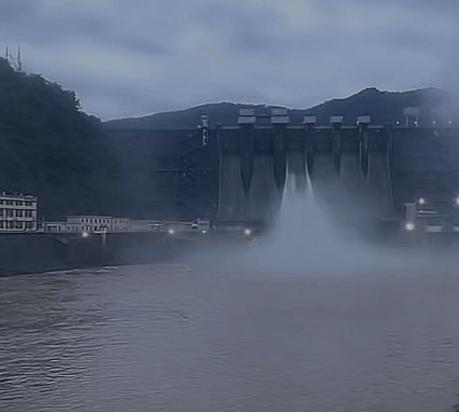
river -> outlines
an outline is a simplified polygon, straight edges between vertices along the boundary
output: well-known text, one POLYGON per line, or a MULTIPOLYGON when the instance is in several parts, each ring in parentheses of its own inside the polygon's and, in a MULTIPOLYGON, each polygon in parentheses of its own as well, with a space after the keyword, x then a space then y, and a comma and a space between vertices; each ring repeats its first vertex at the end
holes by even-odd
POLYGON ((410 269, 408 264, 396 270, 331 271, 326 274, 253 273, 234 271, 228 266, 221 270, 182 265, 135 266, 71 271, 0 278, 0 411, 45 411, 264 411, 354 411, 420 412, 453 411, 459 392, 459 321, 459 278, 454 266, 438 268, 434 263, 410 269))

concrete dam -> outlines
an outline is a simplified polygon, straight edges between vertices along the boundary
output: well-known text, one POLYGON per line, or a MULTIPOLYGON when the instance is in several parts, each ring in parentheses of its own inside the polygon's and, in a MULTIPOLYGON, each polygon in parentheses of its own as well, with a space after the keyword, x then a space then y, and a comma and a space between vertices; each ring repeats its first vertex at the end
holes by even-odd
POLYGON ((291 125, 285 109, 274 109, 268 114, 257 114, 251 109, 241 110, 237 127, 209 127, 209 119, 204 115, 200 126, 192 130, 108 130, 113 145, 123 156, 129 186, 141 187, 136 206, 146 218, 152 210, 159 210, 159 203, 177 218, 193 219, 206 218, 222 222, 266 222, 273 218, 279 210, 287 176, 293 179, 298 190, 307 190, 310 178, 315 194, 339 213, 340 205, 351 204, 362 206, 374 220, 397 220, 404 212, 404 203, 414 202, 419 196, 446 201, 459 195, 459 129, 452 127, 432 127, 372 125, 370 116, 359 116, 353 126, 343 125, 343 116, 331 116, 329 126, 317 126, 315 116, 305 116, 303 126, 291 125))

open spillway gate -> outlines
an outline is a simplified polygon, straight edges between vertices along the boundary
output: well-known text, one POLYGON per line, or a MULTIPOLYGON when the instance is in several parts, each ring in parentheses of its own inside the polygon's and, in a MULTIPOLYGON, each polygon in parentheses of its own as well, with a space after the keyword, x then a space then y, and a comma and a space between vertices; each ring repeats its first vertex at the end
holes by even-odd
POLYGON ((330 120, 330 126, 317 127, 315 117, 305 117, 303 126, 289 126, 289 118, 285 109, 274 109, 265 125, 258 125, 253 110, 240 111, 239 128, 217 128, 216 132, 220 160, 219 175, 219 185, 218 220, 262 220, 271 219, 279 211, 287 175, 294 179, 297 190, 307 190, 309 177, 314 189, 314 193, 332 205, 338 206, 344 197, 358 199, 371 209, 378 219, 394 215, 391 169, 392 134, 390 127, 374 126, 370 125, 370 116, 358 117, 356 126, 343 126, 343 116, 333 116, 330 120))

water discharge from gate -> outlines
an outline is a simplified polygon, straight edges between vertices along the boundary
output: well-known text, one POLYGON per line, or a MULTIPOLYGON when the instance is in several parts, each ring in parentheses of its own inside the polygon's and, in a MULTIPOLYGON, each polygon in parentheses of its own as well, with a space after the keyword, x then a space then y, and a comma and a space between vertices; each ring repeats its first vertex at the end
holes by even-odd
POLYGON ((322 204, 315 194, 309 176, 300 176, 290 173, 287 177, 279 215, 273 229, 265 239, 261 239, 252 247, 254 269, 263 271, 270 270, 294 273, 298 273, 336 270, 355 269, 369 266, 380 260, 381 256, 355 236, 342 230, 333 221, 330 215, 325 212, 322 204))
MULTIPOLYGON (((224 269, 225 273, 237 273, 243 276, 250 275, 280 277, 300 277, 318 274, 328 275, 352 273, 371 274, 381 271, 395 273, 407 267, 414 271, 425 263, 425 257, 402 251, 375 245, 360 235, 353 228, 355 218, 360 216, 365 217, 365 211, 356 199, 350 199, 343 195, 339 210, 331 208, 323 198, 323 186, 317 194, 307 172, 301 174, 297 171, 287 173, 280 209, 269 230, 260 236, 255 236, 253 242, 213 247, 193 257, 193 262, 204 268, 219 272, 224 269)), ((334 194, 335 200, 339 196, 334 194)), ((330 192, 337 189, 333 187, 330 192)))

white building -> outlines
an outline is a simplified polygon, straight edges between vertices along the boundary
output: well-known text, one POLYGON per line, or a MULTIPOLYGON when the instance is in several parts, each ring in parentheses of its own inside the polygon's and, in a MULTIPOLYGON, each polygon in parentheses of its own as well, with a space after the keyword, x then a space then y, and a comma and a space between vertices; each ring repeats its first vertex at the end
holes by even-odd
POLYGON ((111 225, 111 232, 125 232, 129 231, 129 226, 130 226, 129 222, 129 218, 112 218, 111 225))
POLYGON ((7 195, 4 191, 0 196, 0 232, 14 232, 37 231, 37 198, 30 195, 7 195))
POLYGON ((74 229, 70 231, 82 233, 83 232, 89 233, 98 232, 109 232, 111 228, 112 217, 106 216, 88 216, 71 216, 67 217, 67 224, 69 228, 74 229))
POLYGON ((58 221, 44 222, 44 231, 56 233, 77 233, 81 234, 100 233, 112 233, 129 232, 134 233, 155 232, 168 233, 170 234, 194 231, 197 230, 203 233, 207 233, 210 229, 210 224, 209 220, 199 219, 194 223, 190 222, 172 221, 142 220, 105 216, 91 216, 82 215, 78 216, 69 216, 66 221, 58 221))
POLYGON ((102 233, 125 232, 129 231, 129 218, 117 218, 106 216, 87 216, 84 215, 80 216, 71 216, 67 217, 67 221, 55 222, 44 222, 44 228, 46 232, 71 233, 102 233))
POLYGON ((73 232, 71 227, 66 223, 68 222, 60 222, 55 221, 51 222, 44 222, 44 226, 43 228, 45 232, 66 233, 71 233, 73 232))

